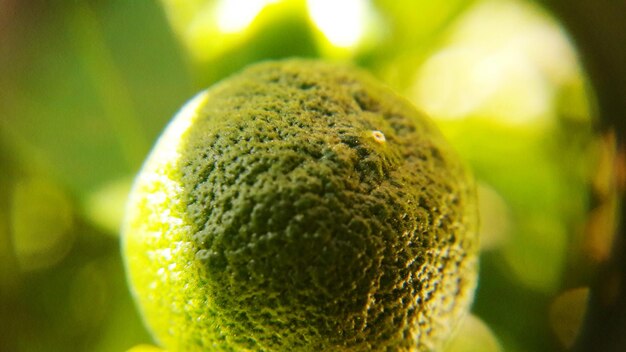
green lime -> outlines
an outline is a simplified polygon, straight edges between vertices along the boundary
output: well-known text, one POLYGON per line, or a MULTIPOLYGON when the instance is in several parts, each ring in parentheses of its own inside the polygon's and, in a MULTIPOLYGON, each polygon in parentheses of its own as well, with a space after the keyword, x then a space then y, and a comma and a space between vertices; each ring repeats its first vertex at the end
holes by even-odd
POLYGON ((477 262, 476 212, 473 180, 432 124, 405 101, 361 71, 320 61, 294 59, 255 65, 198 95, 180 111, 161 137, 133 186, 123 232, 123 248, 129 280, 146 322, 157 340, 170 351, 371 351, 424 351, 438 347, 469 307, 476 282, 477 262))

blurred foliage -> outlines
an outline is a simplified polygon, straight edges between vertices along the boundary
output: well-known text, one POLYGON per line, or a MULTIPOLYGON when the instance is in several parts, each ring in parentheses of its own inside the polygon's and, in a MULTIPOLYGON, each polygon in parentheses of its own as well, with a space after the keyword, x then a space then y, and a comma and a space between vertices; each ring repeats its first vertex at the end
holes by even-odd
POLYGON ((1 351, 124 351, 140 341, 150 342, 127 291, 119 250, 117 231, 125 197, 125 188, 116 199, 114 183, 127 182, 138 169, 152 142, 177 108, 192 92, 189 74, 177 44, 170 33, 158 4, 150 2, 90 2, 4 1, 0 10, 7 16, 2 18, 0 68, 0 217, 1 296, 0 327, 3 331, 0 346, 1 351))
POLYGON ((610 136, 595 136, 595 104, 573 48, 558 24, 537 6, 525 2, 484 0, 414 1, 240 0, 78 1, 6 0, 0 3, 0 246, 1 351, 128 351, 155 351, 127 292, 117 236, 127 190, 147 151, 176 110, 198 90, 255 61, 292 56, 318 57, 354 63, 372 72, 432 116, 478 177, 481 204, 483 248, 480 285, 472 312, 447 352, 464 351, 472 344, 486 351, 559 351, 572 341, 565 332, 581 317, 553 318, 586 303, 584 299, 563 301, 569 289, 587 286, 611 247, 616 205, 611 177, 615 145, 610 136))

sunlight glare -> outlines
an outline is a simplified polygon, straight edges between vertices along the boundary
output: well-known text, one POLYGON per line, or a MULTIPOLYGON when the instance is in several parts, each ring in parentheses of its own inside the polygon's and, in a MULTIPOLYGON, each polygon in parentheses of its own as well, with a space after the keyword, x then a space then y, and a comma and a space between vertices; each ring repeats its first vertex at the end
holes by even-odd
POLYGON ((365 29, 367 19, 371 10, 365 0, 344 0, 340 1, 328 0, 308 0, 307 3, 308 10, 312 20, 318 28, 334 46, 347 48, 356 46, 362 39, 365 29))
POLYGON ((508 1, 485 1, 470 11, 456 25, 443 48, 429 58, 418 72, 411 91, 413 100, 435 118, 449 120, 464 119, 473 116, 482 116, 507 125, 531 124, 535 125, 548 122, 554 117, 553 104, 558 97, 555 87, 575 80, 577 76, 576 58, 570 43, 560 27, 535 8, 508 1))
POLYGON ((222 0, 218 2, 216 10, 217 20, 217 25, 220 30, 225 33, 235 33, 244 30, 257 16, 267 5, 277 2, 279 0, 222 0))

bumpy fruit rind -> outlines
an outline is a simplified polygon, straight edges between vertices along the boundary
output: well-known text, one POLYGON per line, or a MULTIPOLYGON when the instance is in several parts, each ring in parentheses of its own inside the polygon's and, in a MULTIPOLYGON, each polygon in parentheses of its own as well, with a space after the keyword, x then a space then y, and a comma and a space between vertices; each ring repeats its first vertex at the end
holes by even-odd
POLYGON ((438 347, 470 305, 476 282, 477 258, 476 211, 472 179, 432 124, 409 104, 363 73, 340 65, 308 60, 288 60, 257 64, 203 92, 184 107, 161 136, 133 187, 123 231, 123 250, 132 291, 155 338, 171 351, 257 351, 426 351, 438 347))

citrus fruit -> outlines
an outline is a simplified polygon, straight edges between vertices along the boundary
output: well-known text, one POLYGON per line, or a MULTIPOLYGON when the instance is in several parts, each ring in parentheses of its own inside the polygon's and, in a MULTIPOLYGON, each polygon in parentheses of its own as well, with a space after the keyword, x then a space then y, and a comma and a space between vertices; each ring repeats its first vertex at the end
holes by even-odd
POLYGON ((123 231, 123 249, 130 286, 146 322, 156 339, 170 351, 224 350, 229 351, 424 351, 438 347, 469 307, 476 281, 477 255, 476 212, 473 183, 466 169, 447 145, 433 124, 407 103, 365 73, 349 67, 312 60, 293 59, 257 64, 199 94, 180 111, 160 138, 136 180, 130 198, 123 231))

